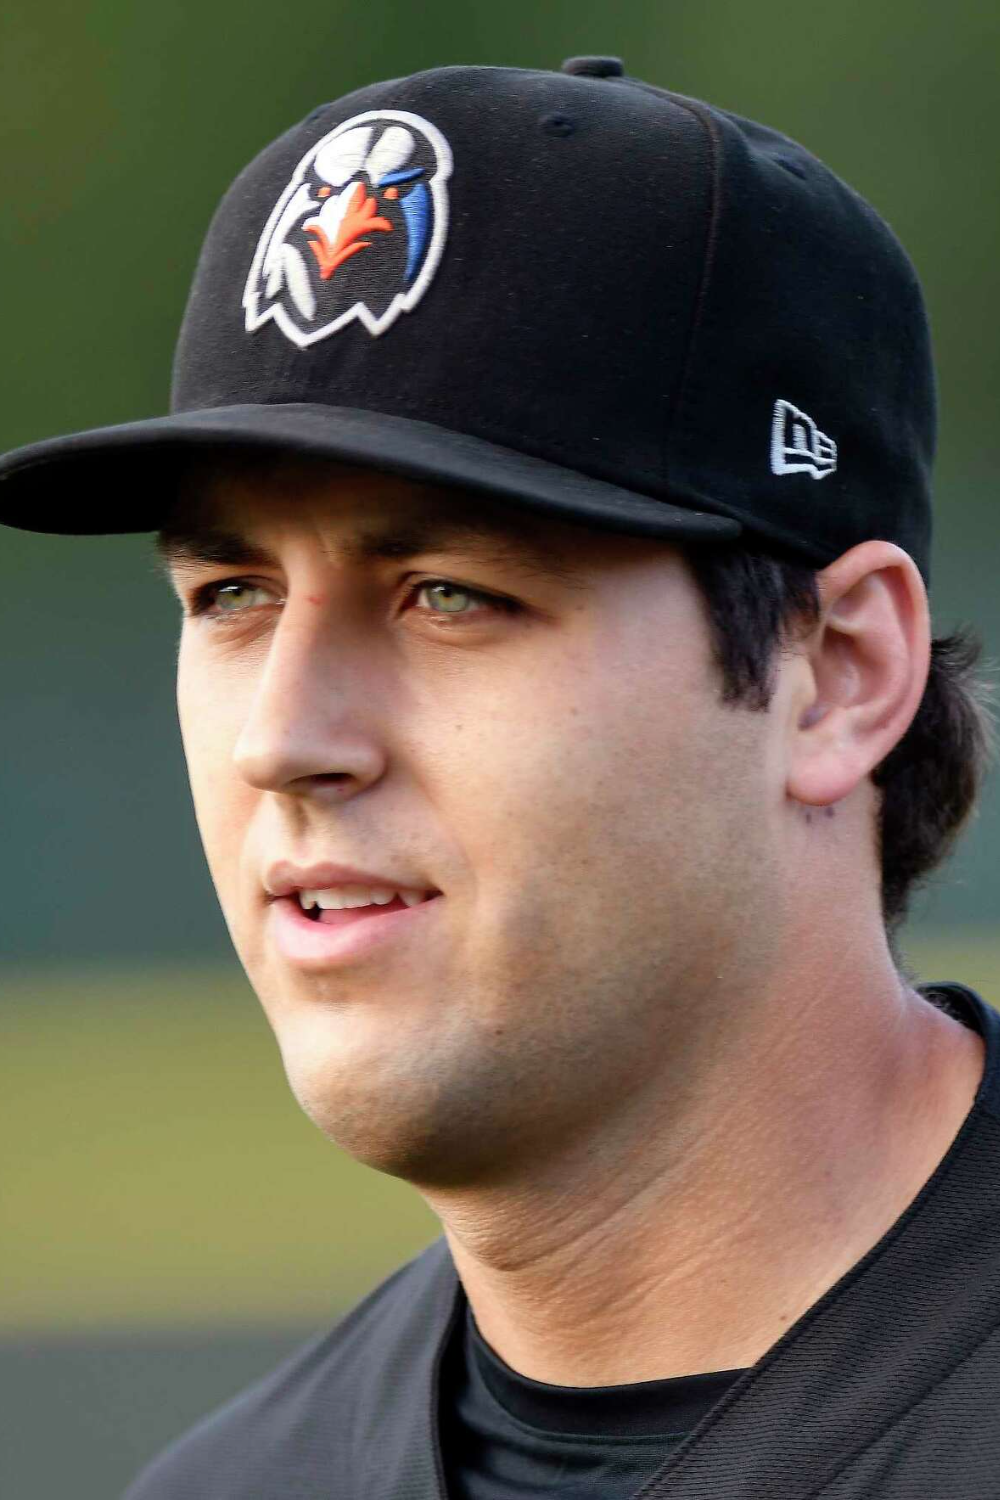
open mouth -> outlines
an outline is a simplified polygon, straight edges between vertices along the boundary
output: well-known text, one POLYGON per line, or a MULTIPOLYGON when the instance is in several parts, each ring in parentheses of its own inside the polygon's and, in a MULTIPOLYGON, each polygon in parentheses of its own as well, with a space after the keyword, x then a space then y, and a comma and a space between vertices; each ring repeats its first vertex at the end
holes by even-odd
MULTIPOLYGON (((373 903, 360 906, 337 909, 325 909, 315 906, 305 911, 295 896, 287 898, 294 907, 298 914, 312 923, 330 926, 346 926, 358 921, 415 909, 409 905, 397 894, 390 902, 382 904, 373 903)), ((439 896, 440 892, 428 893, 418 905, 423 905, 439 896)))
POLYGON ((334 910, 329 910, 318 907, 314 907, 303 913, 312 922, 322 922, 328 925, 337 925, 345 920, 355 920, 367 916, 375 916, 408 909, 398 894, 391 902, 383 904, 371 904, 334 910))
POLYGON ((273 899, 271 905, 271 930, 277 950, 285 960, 309 974, 325 972, 334 967, 377 962, 379 957, 391 954, 393 942, 420 943, 428 939, 428 930, 435 927, 435 918, 424 910, 444 894, 437 891, 409 906, 397 892, 385 905, 374 903, 340 909, 303 908, 296 893, 273 899))

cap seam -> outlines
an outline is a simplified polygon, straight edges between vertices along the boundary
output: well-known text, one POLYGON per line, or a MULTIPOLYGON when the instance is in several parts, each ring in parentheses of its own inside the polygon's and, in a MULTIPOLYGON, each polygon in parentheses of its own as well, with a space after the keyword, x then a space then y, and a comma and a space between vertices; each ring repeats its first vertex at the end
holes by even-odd
POLYGON ((687 98, 639 80, 625 79, 642 90, 666 99, 694 119, 703 131, 707 140, 711 159, 711 201, 703 255, 703 267, 690 324, 681 369, 681 373, 662 437, 662 468, 665 481, 670 477, 670 443, 686 394, 689 376, 715 261, 721 201, 721 149, 717 126, 711 115, 698 110, 687 98))
POLYGON ((682 372, 664 436, 664 475, 670 475, 670 440, 674 436, 687 393, 688 383, 714 268, 721 212, 721 150, 717 127, 710 116, 704 116, 685 101, 672 96, 678 107, 687 111, 702 127, 708 140, 712 163, 712 201, 706 241, 704 264, 682 366, 682 372))

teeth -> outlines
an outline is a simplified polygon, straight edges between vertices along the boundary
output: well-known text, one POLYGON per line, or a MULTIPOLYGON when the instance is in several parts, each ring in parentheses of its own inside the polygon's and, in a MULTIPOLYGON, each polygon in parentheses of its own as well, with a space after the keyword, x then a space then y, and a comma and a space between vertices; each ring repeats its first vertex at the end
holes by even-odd
POLYGON ((398 895, 408 908, 424 901, 425 892, 409 889, 402 889, 397 892, 381 888, 376 890, 359 886, 341 886, 341 887, 319 890, 299 890, 298 895, 300 906, 307 911, 317 906, 324 910, 336 910, 360 907, 372 904, 387 905, 398 895))

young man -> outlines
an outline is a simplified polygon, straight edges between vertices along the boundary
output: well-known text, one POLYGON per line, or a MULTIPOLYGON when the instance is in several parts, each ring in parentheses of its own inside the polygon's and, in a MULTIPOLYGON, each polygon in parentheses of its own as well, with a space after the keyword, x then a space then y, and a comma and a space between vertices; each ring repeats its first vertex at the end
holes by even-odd
POLYGON ((527 1496, 930 1500, 995 1496, 1000 1452, 1000 1021, 962 985, 917 989, 898 970, 892 941, 913 884, 939 862, 974 803, 988 738, 964 638, 932 642, 927 602, 934 389, 926 321, 913 268, 876 214, 801 147, 765 127, 626 78, 616 59, 581 58, 554 72, 449 67, 375 85, 312 112, 241 173, 211 225, 180 338, 172 415, 35 445, 3 461, 0 519, 28 529, 78 534, 153 530, 183 610, 177 699, 199 830, 236 951, 272 1025, 294 1095, 322 1131, 359 1160, 411 1182, 441 1218, 444 1236, 276 1370, 183 1436, 137 1478, 128 1500, 480 1500, 527 1496))

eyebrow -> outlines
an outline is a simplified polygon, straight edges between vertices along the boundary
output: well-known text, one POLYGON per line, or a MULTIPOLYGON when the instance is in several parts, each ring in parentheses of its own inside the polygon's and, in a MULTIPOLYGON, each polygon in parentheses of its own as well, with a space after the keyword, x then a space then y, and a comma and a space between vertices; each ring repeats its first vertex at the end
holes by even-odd
MULTIPOLYGON (((378 560, 407 560, 432 551, 461 549, 483 560, 508 561, 529 569, 536 575, 570 587, 585 587, 582 571, 526 523, 522 525, 517 518, 424 516, 374 527, 362 527, 342 538, 336 553, 347 565, 362 566, 378 560)), ((265 546, 238 531, 201 521, 187 522, 168 522, 155 536, 155 549, 163 572, 179 576, 210 566, 279 568, 279 559, 265 546)))

